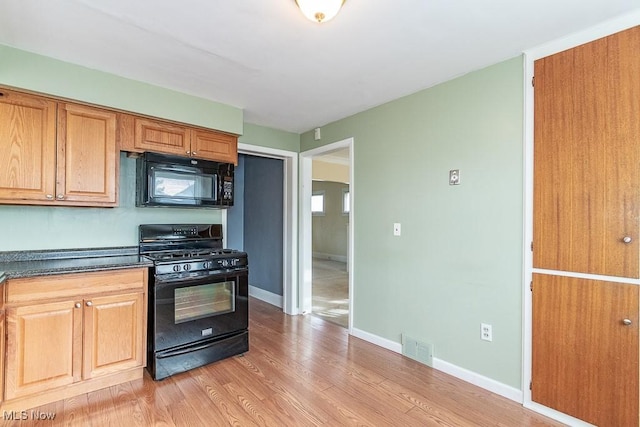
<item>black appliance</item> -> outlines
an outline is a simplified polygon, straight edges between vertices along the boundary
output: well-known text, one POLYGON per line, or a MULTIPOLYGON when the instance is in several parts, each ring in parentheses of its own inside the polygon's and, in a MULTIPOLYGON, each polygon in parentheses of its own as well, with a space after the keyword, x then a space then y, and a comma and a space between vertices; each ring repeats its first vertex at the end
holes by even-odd
POLYGON ((233 206, 234 180, 234 164, 225 163, 153 153, 144 153, 137 161, 137 169, 136 206, 143 207, 180 207, 223 208, 233 206))
POLYGON ((139 226, 139 252, 153 261, 149 282, 149 295, 148 348, 147 367, 153 379, 157 380, 248 351, 248 262, 246 253, 222 248, 222 228, 220 224, 188 224, 184 225, 151 224, 139 226))

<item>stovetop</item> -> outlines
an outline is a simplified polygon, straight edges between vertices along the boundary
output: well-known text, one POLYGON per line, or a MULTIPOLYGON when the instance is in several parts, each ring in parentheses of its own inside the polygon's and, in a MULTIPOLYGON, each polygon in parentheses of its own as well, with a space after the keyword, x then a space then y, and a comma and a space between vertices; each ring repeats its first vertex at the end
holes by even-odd
POLYGON ((152 224, 139 226, 139 251, 141 255, 146 257, 154 262, 154 273, 156 277, 160 275, 209 274, 247 269, 247 256, 245 252, 222 248, 222 228, 220 224, 152 224))
POLYGON ((209 260, 221 258, 232 258, 239 255, 240 251, 229 249, 194 249, 192 250, 184 250, 149 252, 145 254, 146 257, 152 260, 156 263, 169 263, 178 261, 209 260))

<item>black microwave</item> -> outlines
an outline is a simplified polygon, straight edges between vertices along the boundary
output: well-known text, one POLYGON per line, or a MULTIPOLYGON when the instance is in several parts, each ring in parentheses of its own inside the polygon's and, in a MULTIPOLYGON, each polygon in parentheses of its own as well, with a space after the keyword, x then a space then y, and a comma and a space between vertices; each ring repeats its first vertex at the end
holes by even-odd
POLYGON ((153 153, 144 153, 137 161, 136 207, 179 207, 224 208, 233 206, 234 180, 234 164, 226 163, 153 153))

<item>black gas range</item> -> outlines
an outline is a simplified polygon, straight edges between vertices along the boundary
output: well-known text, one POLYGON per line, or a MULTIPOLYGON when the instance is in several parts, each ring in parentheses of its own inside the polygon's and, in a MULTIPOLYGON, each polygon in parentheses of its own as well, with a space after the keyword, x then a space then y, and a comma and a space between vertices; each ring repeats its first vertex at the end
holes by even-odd
POLYGON ((147 366, 153 378, 157 380, 181 372, 248 351, 248 261, 246 252, 222 248, 222 226, 218 224, 148 224, 139 226, 139 253, 153 261, 149 287, 148 360, 147 366))

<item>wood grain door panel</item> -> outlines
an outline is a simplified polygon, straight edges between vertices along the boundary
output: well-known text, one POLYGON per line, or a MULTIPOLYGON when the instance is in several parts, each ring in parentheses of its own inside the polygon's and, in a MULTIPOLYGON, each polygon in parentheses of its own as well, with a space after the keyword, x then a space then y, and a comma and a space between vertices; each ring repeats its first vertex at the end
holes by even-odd
POLYGON ((115 205, 117 201, 116 193, 118 169, 116 138, 116 114, 105 110, 74 104, 64 103, 59 105, 57 181, 57 190, 56 199, 71 202, 83 202, 115 205))
POLYGON ((0 90, 0 160, 0 200, 52 200, 55 189, 56 109, 53 101, 8 91, 0 90))
POLYGON ((36 393, 75 382, 81 380, 82 344, 82 310, 76 307, 74 301, 62 301, 7 309, 7 334, 10 338, 7 343, 5 398, 10 399, 36 393))
POLYGON ((637 426, 639 409, 638 395, 639 381, 639 286, 551 275, 533 274, 533 311, 532 400, 601 427, 637 426), (629 319, 633 324, 626 326, 622 319, 629 319))
POLYGON ((191 139, 192 147, 192 156, 205 159, 221 162, 237 164, 237 137, 232 135, 223 134, 218 132, 214 132, 199 130, 192 130, 192 135, 191 139))
POLYGON ((87 379, 116 372, 124 369, 143 366, 144 333, 143 329, 146 321, 146 314, 144 308, 144 293, 135 293, 112 296, 96 297, 90 299, 91 306, 85 302, 84 349, 84 359, 83 378, 87 379))
POLYGON ((135 125, 134 134, 134 146, 137 150, 148 151, 186 156, 190 155, 190 133, 188 127, 148 119, 135 117, 134 120, 135 125))
POLYGON ((535 61, 534 190, 534 267, 538 268, 635 278, 640 277, 640 205, 639 201, 640 173, 640 59, 640 26, 632 29, 535 61), (630 243, 623 242, 625 236, 632 239, 630 243))

